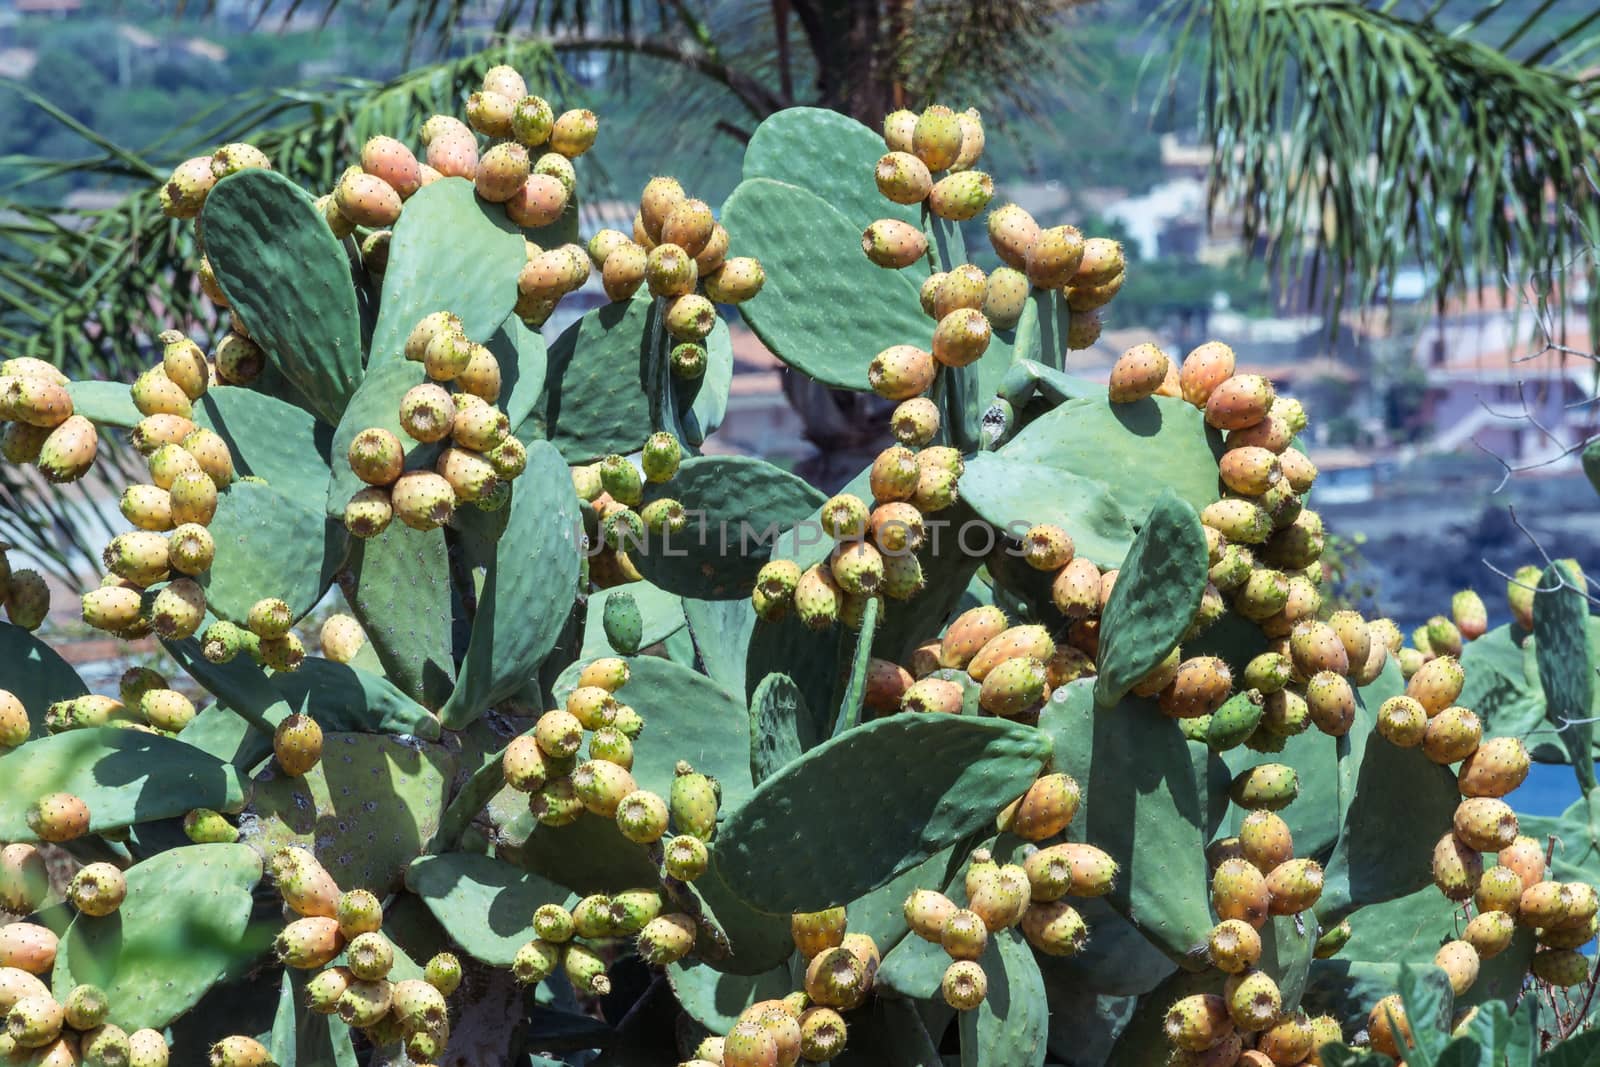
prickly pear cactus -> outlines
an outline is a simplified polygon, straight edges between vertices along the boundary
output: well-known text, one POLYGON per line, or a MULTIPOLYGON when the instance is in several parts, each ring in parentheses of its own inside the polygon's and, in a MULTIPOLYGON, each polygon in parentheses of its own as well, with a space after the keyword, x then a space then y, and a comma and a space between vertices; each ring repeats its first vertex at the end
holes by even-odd
POLYGON ((1587 791, 1594 655, 1582 574, 1555 566, 1512 585, 1517 626, 1487 632, 1484 604, 1470 593, 1405 641, 1393 622, 1325 608, 1315 467, 1295 443, 1308 414, 1213 341, 1179 359, 1150 344, 1129 350, 1102 384, 1071 373, 1126 278, 1118 244, 992 201, 980 116, 939 106, 887 116, 881 135, 837 114, 799 108, 772 116, 751 139, 739 188, 716 210, 666 176, 647 183, 631 226, 577 237, 577 161, 599 134, 592 112, 557 112, 510 68, 492 68, 464 111, 370 140, 331 192, 301 191, 248 144, 182 163, 159 193, 163 210, 198 227, 198 281, 232 327, 220 336, 160 335, 159 360, 130 385, 72 381, 34 360, 0 363, 4 457, 59 483, 82 476, 103 447, 136 451, 149 479, 126 488, 103 582, 81 593, 81 620, 120 639, 158 638, 167 665, 129 669, 115 693, 95 693, 39 637, 49 591, 19 560, 0 566, 9 624, 0 627, 0 910, 0 1048, 7 1062, 248 1065, 617 1062, 769 1067, 778 1063, 1279 1064, 1354 1062, 1345 1042, 1425 1063, 1460 1010, 1487 1020, 1589 979, 1600 843, 1587 800, 1559 820, 1521 818, 1508 803, 1534 756, 1576 759, 1587 791), (698 453, 726 412, 733 359, 721 308, 730 306, 796 373, 892 401, 891 446, 833 497, 760 460, 698 453), (541 330, 565 297, 589 284, 609 299, 547 342, 541 330))

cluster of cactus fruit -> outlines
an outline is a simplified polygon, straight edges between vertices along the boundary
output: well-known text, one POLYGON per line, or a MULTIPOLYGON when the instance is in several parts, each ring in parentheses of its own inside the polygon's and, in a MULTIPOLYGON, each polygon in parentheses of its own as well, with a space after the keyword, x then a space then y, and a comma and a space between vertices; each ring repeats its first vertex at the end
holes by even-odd
POLYGON ((493 67, 460 120, 436 115, 421 127, 425 163, 398 139, 373 137, 330 195, 313 200, 246 144, 181 164, 159 194, 169 216, 194 222, 201 286, 230 317, 221 336, 160 335, 160 362, 131 385, 75 381, 32 359, 0 363, 4 456, 58 482, 82 477, 118 428, 148 464, 149 482, 126 487, 102 583, 81 596, 83 621, 126 640, 154 636, 192 682, 140 665, 102 696, 34 635, 50 604, 38 574, 3 565, 9 625, 0 627, 0 910, 0 1049, 8 1063, 134 1067, 382 1062, 555 1062, 599 1048, 623 1062, 761 1067, 937 1060, 942 1050, 975 1064, 1321 1064, 1326 1047, 1353 1042, 1398 1059, 1410 1043, 1399 969, 1418 963, 1471 1029, 1590 980, 1597 870, 1549 855, 1532 834, 1587 833, 1588 821, 1521 819, 1507 801, 1530 767, 1497 670, 1531 655, 1551 725, 1583 719, 1594 697, 1588 612, 1575 569, 1520 572, 1509 591, 1514 624, 1489 633, 1484 603, 1469 593, 1405 640, 1393 622, 1326 608, 1314 466, 1295 444, 1307 415, 1213 341, 1177 361, 1148 343, 1123 353, 1104 384, 1067 373, 1068 353, 1093 344, 1125 273, 1119 247, 1004 204, 986 215, 995 271, 967 261, 962 226, 990 208, 980 116, 939 107, 888 116, 882 136, 832 113, 793 108, 764 122, 720 214, 666 177, 647 184, 630 234, 605 228, 578 244, 575 160, 596 140, 592 113, 555 110, 508 67, 493 67), (698 452, 727 409, 732 353, 717 305, 728 305, 798 373, 893 400, 892 446, 833 497, 762 461, 698 452), (546 344, 538 330, 594 270, 610 300, 546 344), (500 1030, 466 1050, 451 1021, 490 1002, 511 1005, 500 1030), (347 603, 308 641, 307 617, 328 596, 347 603), (664 1026, 647 1001, 664 982, 676 1000, 664 1026), (269 1006, 259 1023, 235 1017, 246 999, 269 1006))

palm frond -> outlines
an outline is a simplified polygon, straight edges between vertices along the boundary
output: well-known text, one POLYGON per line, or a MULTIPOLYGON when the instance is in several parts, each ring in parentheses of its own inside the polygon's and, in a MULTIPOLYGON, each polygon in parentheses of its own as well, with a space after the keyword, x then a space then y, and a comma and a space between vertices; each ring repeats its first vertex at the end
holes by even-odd
MULTIPOLYGON (((1527 275, 1556 276, 1578 258, 1599 215, 1585 171, 1595 157, 1600 82, 1584 79, 1565 57, 1591 50, 1592 17, 1555 27, 1541 18, 1549 5, 1534 10, 1496 44, 1484 40, 1496 3, 1450 21, 1447 0, 1415 20, 1402 17, 1394 4, 1345 0, 1181 0, 1167 9, 1175 28, 1173 70, 1188 61, 1203 64, 1207 82, 1200 113, 1201 137, 1215 146, 1211 170, 1212 210, 1238 210, 1247 244, 1264 243, 1284 282, 1302 281, 1326 311, 1373 299, 1404 265, 1425 264, 1435 298, 1472 289, 1505 289, 1527 275)), ((1589 285, 1593 315, 1600 287, 1589 285)))

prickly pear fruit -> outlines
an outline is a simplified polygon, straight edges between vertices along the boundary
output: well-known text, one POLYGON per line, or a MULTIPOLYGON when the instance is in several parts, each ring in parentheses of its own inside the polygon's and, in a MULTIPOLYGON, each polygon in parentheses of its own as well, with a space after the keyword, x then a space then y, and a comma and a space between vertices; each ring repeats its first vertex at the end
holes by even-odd
POLYGON ((1204 1051, 1219 1043, 1233 1030, 1233 1023, 1230 1019, 1228 1006, 1222 997, 1214 994, 1195 994, 1180 999, 1171 1006, 1163 1020, 1163 1028, 1169 1042, 1180 1049, 1191 1051, 1204 1051))
POLYGON ((1249 924, 1237 919, 1229 919, 1219 923, 1208 936, 1207 942, 1209 957, 1214 966, 1228 974, 1238 974, 1254 966, 1259 961, 1262 949, 1261 938, 1256 929, 1249 924))
POLYGON ((1081 793, 1077 782, 1066 774, 1054 773, 1039 777, 1024 795, 1003 810, 997 821, 1001 830, 1007 830, 1028 841, 1041 841, 1064 832, 1077 812, 1081 798, 1081 793))
POLYGON ((1589 980, 1590 958, 1575 950, 1551 950, 1547 949, 1536 953, 1531 964, 1532 973, 1537 978, 1559 988, 1570 988, 1589 980))
POLYGON ((1212 905, 1221 920, 1238 919, 1259 930, 1270 914, 1270 893, 1265 876, 1253 865, 1244 859, 1230 859, 1222 862, 1213 874, 1212 887, 1212 905))
POLYGON ((1458 901, 1470 899, 1476 890, 1483 873, 1483 865, 1480 855, 1465 845, 1451 832, 1441 837, 1434 849, 1432 866, 1434 883, 1447 898, 1458 901))
MULTIPOLYGON (((924 392, 931 386, 938 365, 933 354, 909 345, 896 345, 882 351, 872 361, 868 369, 868 381, 874 392, 888 400, 909 400, 924 392)), ((952 341, 948 338, 943 360, 954 358, 954 347, 958 344, 977 343, 965 334, 952 341)), ((982 326, 983 344, 987 344, 988 337, 986 321, 982 326)), ((981 319, 981 313, 974 313, 981 319)))
POLYGON ((953 165, 960 156, 964 133, 957 115, 949 108, 935 104, 924 110, 917 118, 912 130, 910 150, 932 171, 944 170, 953 165))
POLYGON ((1082 843, 1063 843, 1043 849, 1026 858, 1023 866, 1032 888, 1032 900, 1049 901, 1065 896, 1083 897, 1102 896, 1111 891, 1118 868, 1114 860, 1098 847, 1082 843))
POLYGON ((981 966, 974 961, 966 960, 956 960, 949 965, 941 981, 941 993, 947 1005, 958 1011, 967 1011, 978 1007, 987 995, 987 977, 981 966))
POLYGON ((966 221, 977 217, 987 206, 993 196, 994 184, 989 174, 976 171, 963 171, 950 174, 936 182, 927 196, 929 210, 937 217, 957 221, 966 221))
POLYGON ((1289 860, 1276 866, 1267 876, 1267 887, 1271 896, 1270 912, 1277 915, 1292 915, 1305 911, 1314 905, 1320 896, 1323 886, 1323 870, 1315 860, 1307 858, 1289 860))
POLYGON ((874 177, 880 193, 893 202, 903 204, 916 204, 926 199, 934 184, 927 165, 915 156, 906 152, 892 152, 881 157, 876 166, 874 177))
POLYGON ((715 828, 720 792, 714 779, 694 771, 693 767, 681 760, 677 765, 670 793, 670 810, 673 824, 679 832, 690 835, 704 841, 710 840, 715 828))
POLYGON ((1528 754, 1521 741, 1513 737, 1499 737, 1485 741, 1471 754, 1464 759, 1458 773, 1458 786, 1463 796, 1503 797, 1519 786, 1526 778, 1530 767, 1528 754))
POLYGON ((1465 674, 1458 660, 1452 656, 1442 655, 1425 663, 1407 682, 1406 693, 1421 704, 1431 719, 1452 705, 1461 693, 1465 680, 1465 674))
POLYGON ((1163 711, 1168 715, 1177 718, 1191 718, 1210 714, 1222 706, 1232 691, 1232 677, 1226 662, 1218 657, 1198 657, 1180 662, 1171 681, 1160 692, 1159 700, 1163 711))
POLYGON ((979 704, 986 712, 1003 717, 1014 717, 1020 715, 1040 702, 1047 695, 1048 679, 1043 662, 1033 657, 1020 657, 1004 661, 986 676, 980 689, 979 704))
POLYGON ((1069 226, 1058 226, 1041 231, 1028 248, 1023 267, 1031 283, 1037 288, 1056 289, 1064 287, 1071 279, 1080 266, 1085 248, 1083 236, 1076 228, 1069 226))
POLYGON ((1118 358, 1110 373, 1109 384, 1109 398, 1112 403, 1132 403, 1153 396, 1166 378, 1170 365, 1169 358, 1159 347, 1151 343, 1144 343, 1128 349, 1118 358))
POLYGON ((98 862, 87 865, 78 871, 68 888, 67 897, 79 911, 92 916, 101 917, 115 912, 121 905, 127 894, 127 883, 122 871, 111 863, 98 862))
POLYGON ((868 226, 862 237, 862 250, 869 260, 879 266, 891 269, 902 269, 916 262, 926 254, 928 245, 926 236, 920 228, 897 219, 881 219, 868 226))
POLYGON ((299 969, 317 969, 324 966, 340 953, 344 945, 337 920, 326 916, 297 918, 282 930, 274 941, 274 948, 281 962, 289 967, 299 969))

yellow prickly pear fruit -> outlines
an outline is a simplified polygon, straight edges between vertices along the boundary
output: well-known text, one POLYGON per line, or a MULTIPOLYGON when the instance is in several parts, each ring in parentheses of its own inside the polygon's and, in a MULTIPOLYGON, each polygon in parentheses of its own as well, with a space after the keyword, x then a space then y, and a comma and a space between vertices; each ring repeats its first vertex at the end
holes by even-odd
POLYGON ((917 119, 912 131, 911 151, 932 171, 944 170, 952 166, 960 157, 964 135, 960 121, 952 110, 942 105, 933 105, 923 111, 917 119))

